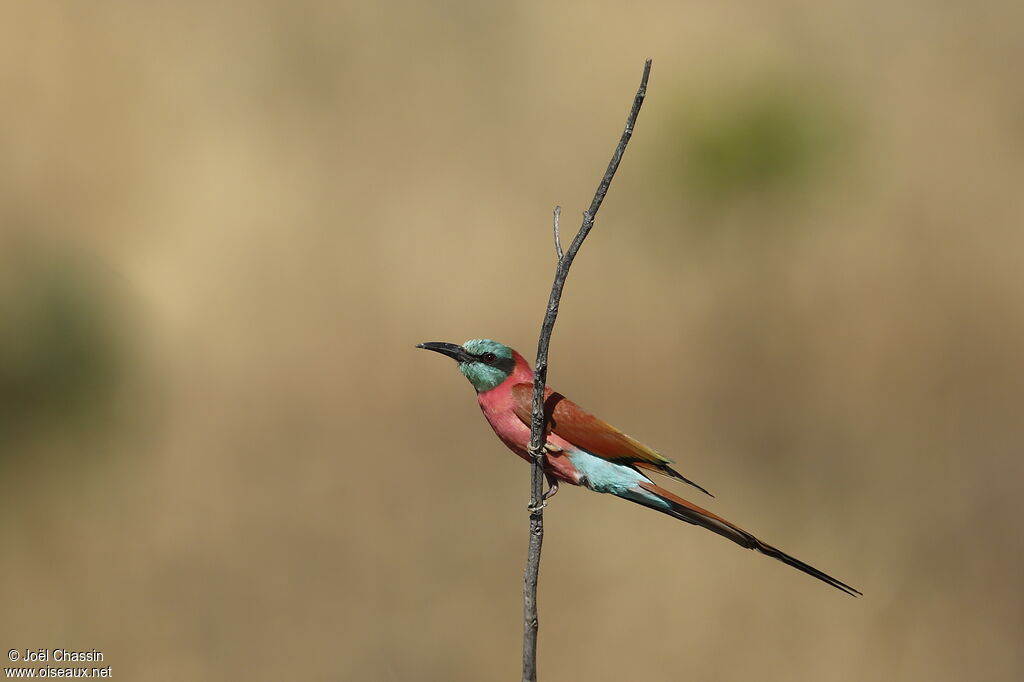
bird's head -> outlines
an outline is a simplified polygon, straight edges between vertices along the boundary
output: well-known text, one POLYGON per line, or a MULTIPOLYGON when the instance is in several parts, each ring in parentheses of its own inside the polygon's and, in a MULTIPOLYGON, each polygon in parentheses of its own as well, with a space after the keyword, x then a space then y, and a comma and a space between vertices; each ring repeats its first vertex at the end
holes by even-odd
POLYGON ((437 352, 450 357, 457 361, 459 370, 472 384, 477 392, 489 391, 505 381, 514 372, 516 362, 511 348, 495 341, 487 339, 474 339, 466 342, 461 346, 455 344, 442 342, 430 342, 418 344, 417 347, 437 352))

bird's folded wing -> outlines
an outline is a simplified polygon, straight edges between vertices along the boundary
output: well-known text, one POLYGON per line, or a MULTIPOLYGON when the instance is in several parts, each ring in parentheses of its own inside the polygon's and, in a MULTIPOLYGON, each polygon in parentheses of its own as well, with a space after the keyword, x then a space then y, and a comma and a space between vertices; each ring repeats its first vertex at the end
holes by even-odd
MULTIPOLYGON (((670 460, 584 410, 570 400, 546 387, 544 407, 548 420, 548 429, 575 446, 593 455, 616 463, 627 464, 658 472, 685 482, 710 495, 704 488, 684 477, 670 466, 670 460)), ((523 423, 529 426, 532 420, 532 397, 533 385, 529 383, 518 383, 511 388, 514 412, 523 423)))

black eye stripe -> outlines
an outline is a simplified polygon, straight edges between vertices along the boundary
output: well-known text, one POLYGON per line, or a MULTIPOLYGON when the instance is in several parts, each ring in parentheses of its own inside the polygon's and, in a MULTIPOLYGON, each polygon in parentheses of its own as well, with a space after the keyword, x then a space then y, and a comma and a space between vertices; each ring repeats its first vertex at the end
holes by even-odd
POLYGON ((489 364, 493 362, 496 358, 495 354, 490 352, 486 352, 479 356, 481 360, 485 363, 489 364))

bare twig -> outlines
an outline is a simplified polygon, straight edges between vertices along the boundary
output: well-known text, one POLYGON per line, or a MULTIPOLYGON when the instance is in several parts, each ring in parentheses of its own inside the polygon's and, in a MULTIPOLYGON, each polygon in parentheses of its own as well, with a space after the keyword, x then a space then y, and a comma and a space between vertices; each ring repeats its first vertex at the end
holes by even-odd
POLYGON ((553 222, 554 242, 557 259, 560 261, 564 256, 564 254, 561 243, 560 226, 560 214, 561 210, 560 206, 555 206, 553 214, 553 222))
POLYGON ((532 401, 532 412, 530 452, 532 458, 530 518, 528 557, 524 578, 523 682, 535 682, 537 678, 536 669, 536 651, 538 628, 537 603, 536 597, 543 533, 544 430, 546 417, 543 406, 543 390, 546 383, 548 351, 552 332, 558 312, 561 295, 570 267, 580 248, 593 226, 596 215, 606 195, 632 134, 638 114, 644 100, 652 61, 646 60, 641 81, 624 129, 610 162, 599 184, 589 209, 584 212, 581 226, 567 251, 562 254, 558 224, 559 208, 555 213, 555 240, 558 259, 554 280, 539 338, 532 401))

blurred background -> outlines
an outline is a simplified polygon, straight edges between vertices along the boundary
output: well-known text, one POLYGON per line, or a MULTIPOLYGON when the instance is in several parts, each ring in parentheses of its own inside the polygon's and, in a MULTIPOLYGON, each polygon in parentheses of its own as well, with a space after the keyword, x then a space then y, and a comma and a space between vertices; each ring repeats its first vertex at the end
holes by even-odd
POLYGON ((449 2, 3 3, 0 15, 0 535, 0 646, 102 650, 117 679, 489 680, 519 676, 529 469, 493 437, 455 365, 413 345, 491 336, 532 356, 554 267, 549 213, 561 203, 564 233, 574 232, 620 133, 646 57, 654 59, 649 95, 621 170, 568 282, 553 342, 550 382, 573 399, 676 460, 679 469, 717 494, 710 508, 866 593, 859 601, 710 534, 607 496, 566 489, 549 505, 540 592, 542 680, 1018 680, 1024 678, 1024 462, 1024 281, 1024 84, 1024 4, 825 2, 483 3, 449 2))

